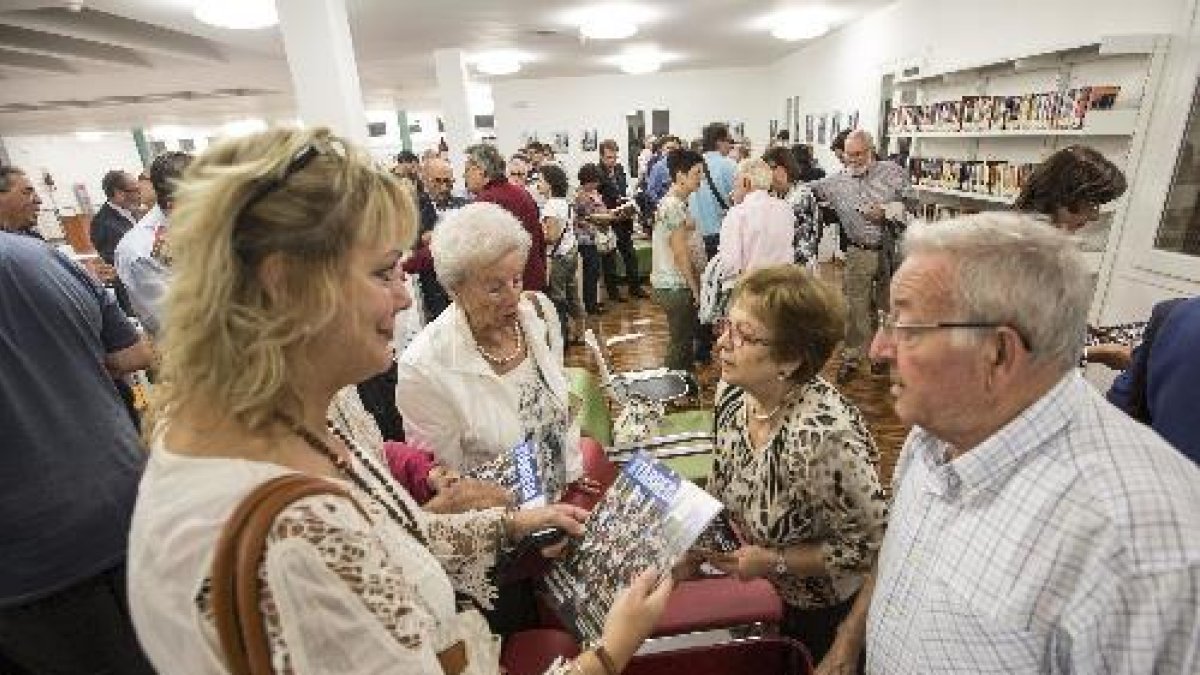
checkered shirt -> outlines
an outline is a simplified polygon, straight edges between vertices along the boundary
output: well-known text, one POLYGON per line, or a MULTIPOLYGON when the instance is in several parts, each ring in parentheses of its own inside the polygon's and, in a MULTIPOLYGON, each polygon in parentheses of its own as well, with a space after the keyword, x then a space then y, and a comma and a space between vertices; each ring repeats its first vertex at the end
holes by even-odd
POLYGON ((907 171, 896 163, 886 160, 878 160, 861 176, 855 176, 844 170, 809 184, 820 199, 827 201, 837 214, 844 234, 852 244, 869 247, 880 246, 881 227, 871 222, 858 210, 872 204, 883 204, 900 200, 910 207, 915 203, 916 195, 911 186, 907 171))
POLYGON ((1200 469, 1147 428, 1128 419, 1074 372, 982 444, 949 462, 946 445, 919 427, 911 433, 896 471, 892 516, 881 552, 868 626, 868 673, 1200 673, 1200 469))

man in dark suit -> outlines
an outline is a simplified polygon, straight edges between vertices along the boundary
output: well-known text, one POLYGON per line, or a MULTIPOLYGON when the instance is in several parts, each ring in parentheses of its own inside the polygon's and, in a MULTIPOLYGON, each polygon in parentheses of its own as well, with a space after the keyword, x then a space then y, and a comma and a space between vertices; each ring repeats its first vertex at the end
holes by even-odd
MULTIPOLYGON (((599 146, 600 166, 605 178, 598 188, 607 209, 611 210, 616 209, 627 201, 627 178, 623 165, 618 161, 619 147, 615 140, 606 139, 599 146)), ((626 216, 619 220, 613 222, 612 227, 616 240, 616 253, 621 256, 624 268, 624 278, 630 296, 642 298, 647 296, 641 285, 635 250, 632 239, 634 220, 634 212, 627 212, 626 216)), ((607 293, 616 301, 620 300, 615 277, 611 272, 615 264, 605 265, 606 277, 605 281, 607 293)))
POLYGON ((113 265, 116 246, 124 235, 137 221, 134 212, 140 205, 140 189, 135 177, 125 171, 113 170, 106 173, 102 180, 102 187, 107 201, 92 218, 91 227, 91 241, 97 252, 107 264, 113 265))

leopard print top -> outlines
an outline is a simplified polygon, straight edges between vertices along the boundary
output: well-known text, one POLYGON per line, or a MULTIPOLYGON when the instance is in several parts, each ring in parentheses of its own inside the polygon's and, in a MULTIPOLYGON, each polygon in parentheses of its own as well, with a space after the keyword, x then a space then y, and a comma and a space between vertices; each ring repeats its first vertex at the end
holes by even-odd
POLYGON ((745 390, 720 382, 716 397, 716 437, 713 468, 707 484, 708 491, 724 503, 733 522, 748 543, 771 548, 802 544, 821 544, 827 575, 818 577, 772 576, 771 580, 789 605, 803 609, 827 608, 845 601, 856 592, 874 561, 885 532, 889 504, 878 475, 879 452, 859 410, 825 380, 818 376, 803 386, 785 407, 780 427, 763 448, 753 448, 749 440, 745 390))

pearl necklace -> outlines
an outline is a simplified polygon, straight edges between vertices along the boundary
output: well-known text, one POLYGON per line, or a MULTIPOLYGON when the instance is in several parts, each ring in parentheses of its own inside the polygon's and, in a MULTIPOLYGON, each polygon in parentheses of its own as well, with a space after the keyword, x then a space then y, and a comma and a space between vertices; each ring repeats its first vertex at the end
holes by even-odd
POLYGON ((503 365, 517 358, 523 351, 523 336, 518 322, 514 322, 513 326, 516 343, 512 353, 505 356, 498 356, 491 353, 476 341, 476 347, 479 353, 488 361, 497 365, 503 365))

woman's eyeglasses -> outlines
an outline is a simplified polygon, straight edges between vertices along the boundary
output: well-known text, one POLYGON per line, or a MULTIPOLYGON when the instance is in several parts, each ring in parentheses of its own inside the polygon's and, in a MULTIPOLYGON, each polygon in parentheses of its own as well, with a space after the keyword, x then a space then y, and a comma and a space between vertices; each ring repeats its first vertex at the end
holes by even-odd
POLYGON ((746 332, 744 327, 726 318, 722 318, 717 320, 714 324, 714 330, 715 334, 718 338, 727 334, 729 335, 729 340, 732 347, 739 348, 746 344, 757 346, 768 346, 772 344, 772 341, 762 338, 754 336, 746 332))

